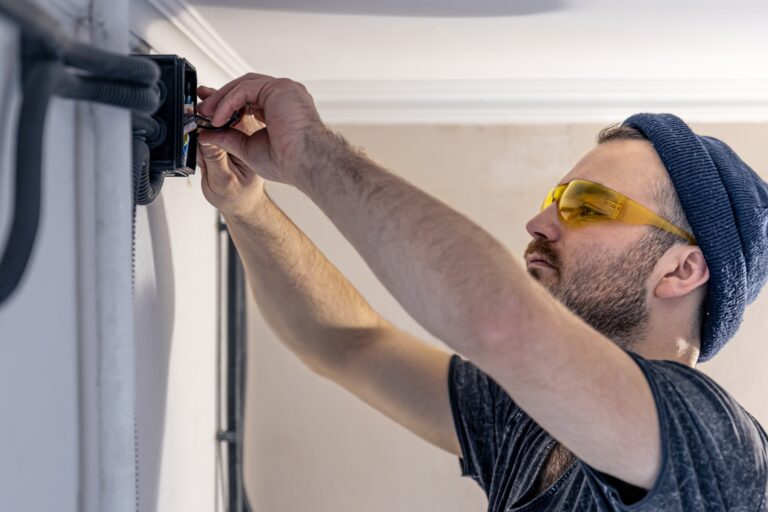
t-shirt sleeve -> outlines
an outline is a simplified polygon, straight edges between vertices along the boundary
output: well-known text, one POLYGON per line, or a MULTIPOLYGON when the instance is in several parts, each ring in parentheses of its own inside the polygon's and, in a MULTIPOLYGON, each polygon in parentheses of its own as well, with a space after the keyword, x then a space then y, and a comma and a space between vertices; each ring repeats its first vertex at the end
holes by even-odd
POLYGON ((656 482, 641 500, 633 504, 625 504, 616 480, 601 474, 585 465, 588 484, 617 510, 648 511, 765 511, 768 484, 768 438, 759 423, 709 377, 694 369, 670 361, 648 361, 634 354, 630 354, 641 368, 650 385, 658 412, 662 442, 662 465, 656 482))
POLYGON ((455 428, 461 448, 460 464, 462 475, 472 477, 488 494, 491 484, 494 466, 498 457, 499 441, 504 433, 498 430, 504 427, 504 417, 509 417, 514 405, 511 399, 492 379, 470 362, 454 354, 449 365, 449 394, 455 428))

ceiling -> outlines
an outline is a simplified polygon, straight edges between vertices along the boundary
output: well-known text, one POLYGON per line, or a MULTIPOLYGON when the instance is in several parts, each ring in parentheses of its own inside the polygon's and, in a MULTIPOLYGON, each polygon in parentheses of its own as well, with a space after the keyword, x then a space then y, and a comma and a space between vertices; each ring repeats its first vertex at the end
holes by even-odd
POLYGON ((365 2, 350 0, 193 0, 189 1, 255 71, 307 80, 373 80, 540 79, 631 79, 644 78, 677 79, 768 79, 768 32, 764 26, 768 16, 768 2, 761 0, 722 1, 718 0, 645 0, 641 2, 617 2, 613 0, 395 0, 384 2, 365 2))
POLYGON ((183 53, 199 67, 201 82, 214 87, 248 71, 293 78, 308 85, 325 120, 341 123, 501 123, 614 121, 637 111, 672 111, 694 122, 768 122, 768 29, 768 3, 764 0, 647 0, 629 3, 612 0, 400 0, 369 2, 361 0, 132 0, 132 32, 164 53, 183 53))
POLYGON ((461 0, 390 0, 383 2, 362 2, 358 0, 227 0, 222 2, 209 0, 194 3, 215 6, 225 5, 238 8, 295 12, 366 15, 407 16, 447 17, 519 16, 558 10, 564 8, 565 0, 475 0, 471 1, 461 0))

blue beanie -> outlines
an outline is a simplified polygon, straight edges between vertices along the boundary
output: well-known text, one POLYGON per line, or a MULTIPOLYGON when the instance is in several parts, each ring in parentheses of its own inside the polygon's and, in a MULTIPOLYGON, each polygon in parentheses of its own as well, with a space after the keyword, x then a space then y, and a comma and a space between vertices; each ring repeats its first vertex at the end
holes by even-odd
POLYGON ((768 276, 768 185, 724 143, 714 138, 695 134, 680 118, 670 114, 635 114, 622 124, 637 129, 649 139, 666 167, 691 227, 706 260, 710 271, 701 336, 701 349, 699 361, 709 360, 733 337, 741 323, 746 305, 754 301, 768 276))

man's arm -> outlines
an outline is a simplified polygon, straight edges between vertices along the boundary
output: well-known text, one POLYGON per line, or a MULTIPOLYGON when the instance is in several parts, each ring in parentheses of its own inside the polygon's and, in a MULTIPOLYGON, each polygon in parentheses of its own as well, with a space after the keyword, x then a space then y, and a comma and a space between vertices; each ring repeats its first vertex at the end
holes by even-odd
MULTIPOLYGON (((314 371, 336 382, 377 409, 426 440, 454 454, 460 453, 453 425, 446 384, 450 354, 395 328, 374 311, 352 285, 265 194, 263 180, 240 160, 210 146, 200 146, 203 192, 208 200, 221 211, 242 258, 251 290, 265 319, 283 343, 314 371)), ((258 128, 250 117, 237 128, 250 135, 258 128)), ((203 99, 214 91, 202 87, 199 92, 203 99)))
POLYGON ((265 319, 284 344, 315 372, 341 385, 373 407, 429 442, 454 454, 459 454, 458 441, 454 430, 447 389, 450 354, 394 327, 374 311, 352 285, 325 257, 303 233, 266 197, 250 219, 224 217, 243 260, 250 288, 265 319))
POLYGON ((503 246, 463 216, 354 151, 324 128, 305 88, 286 80, 249 74, 225 87, 201 107, 219 123, 245 104, 253 105, 267 125, 267 131, 249 138, 229 132, 206 134, 206 139, 250 162, 263 177, 296 185, 313 199, 361 254, 377 276, 416 320, 453 348, 463 353, 496 380, 532 418, 584 461, 600 470, 637 486, 651 488, 660 468, 661 452, 657 413, 646 377, 627 354, 560 305, 521 268, 503 246))
POLYGON ((635 485, 650 489, 660 468, 661 452, 657 414, 650 388, 640 368, 617 346, 576 317, 526 274, 502 245, 468 219, 348 147, 342 140, 327 143, 325 157, 300 186, 336 224, 393 294, 418 321, 448 345, 467 356, 498 382, 531 417, 584 461, 602 471, 635 485))

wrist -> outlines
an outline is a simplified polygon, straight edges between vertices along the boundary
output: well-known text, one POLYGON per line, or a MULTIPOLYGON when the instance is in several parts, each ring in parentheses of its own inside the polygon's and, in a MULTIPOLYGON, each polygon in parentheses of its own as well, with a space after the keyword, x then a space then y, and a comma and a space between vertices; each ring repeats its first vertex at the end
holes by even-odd
POLYGON ((252 197, 243 205, 237 208, 232 208, 220 211, 227 224, 235 223, 241 225, 255 227, 265 222, 266 214, 274 204, 263 188, 260 192, 252 197))
POLYGON ((342 136, 324 125, 313 130, 307 132, 305 141, 304 158, 296 175, 294 186, 306 195, 312 198, 324 181, 343 168, 343 162, 348 161, 356 152, 342 136))

